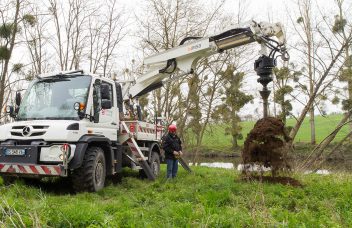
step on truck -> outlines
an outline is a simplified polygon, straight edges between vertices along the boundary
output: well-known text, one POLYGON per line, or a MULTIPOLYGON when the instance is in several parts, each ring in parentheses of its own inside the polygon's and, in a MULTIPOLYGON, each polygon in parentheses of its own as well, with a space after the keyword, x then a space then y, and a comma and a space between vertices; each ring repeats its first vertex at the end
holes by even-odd
POLYGON ((280 54, 283 60, 287 60, 288 56, 285 46, 286 40, 282 24, 260 23, 251 21, 241 25, 237 25, 209 37, 187 37, 176 47, 149 57, 144 60, 147 71, 139 77, 128 81, 120 81, 85 72, 81 70, 40 75, 31 83, 22 98, 20 93, 16 93, 15 106, 6 106, 6 113, 12 117, 13 121, 0 126, 0 175, 7 182, 19 177, 24 178, 59 177, 70 178, 75 191, 89 191, 93 192, 101 190, 104 186, 106 178, 121 172, 123 167, 138 169, 141 174, 151 180, 155 180, 160 174, 160 163, 163 157, 160 141, 164 133, 162 119, 157 118, 151 123, 142 120, 141 108, 138 103, 138 97, 159 88, 170 81, 193 73, 197 62, 201 58, 222 52, 229 49, 255 42, 261 44, 260 57, 254 63, 255 70, 259 76, 258 82, 262 83, 267 92, 266 86, 271 80, 270 74, 276 63, 276 53, 280 54))

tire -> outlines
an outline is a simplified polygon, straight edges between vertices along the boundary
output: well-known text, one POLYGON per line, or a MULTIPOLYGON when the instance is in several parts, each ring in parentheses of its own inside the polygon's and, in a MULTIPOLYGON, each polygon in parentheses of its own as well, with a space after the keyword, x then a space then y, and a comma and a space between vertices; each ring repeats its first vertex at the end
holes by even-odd
POLYGON ((73 171, 72 176, 72 181, 73 189, 77 192, 81 192, 85 191, 92 192, 96 192, 100 190, 104 187, 105 183, 106 175, 106 164, 105 160, 104 151, 99 147, 88 147, 88 148, 84 156, 83 162, 81 167, 73 171))
POLYGON ((1 177, 3 180, 3 185, 7 186, 13 184, 14 184, 15 181, 19 179, 18 177, 14 176, 1 176, 1 177))
MULTIPOLYGON (((152 155, 150 161, 148 162, 151 169, 153 173, 156 178, 160 175, 160 157, 158 153, 156 152, 152 152, 152 155)), ((139 169, 139 174, 140 178, 144 179, 148 177, 142 168, 140 171, 139 169)))
POLYGON ((158 153, 157 152, 153 152, 151 157, 150 166, 151 169, 153 173, 156 178, 160 175, 160 157, 158 153))

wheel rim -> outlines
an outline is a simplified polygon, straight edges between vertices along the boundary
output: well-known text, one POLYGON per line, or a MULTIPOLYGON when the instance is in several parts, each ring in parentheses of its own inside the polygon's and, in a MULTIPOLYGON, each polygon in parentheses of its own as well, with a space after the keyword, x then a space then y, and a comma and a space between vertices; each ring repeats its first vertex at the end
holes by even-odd
POLYGON ((97 185, 101 185, 102 181, 103 181, 104 171, 104 166, 102 162, 103 161, 99 161, 96 166, 95 171, 95 181, 97 185))

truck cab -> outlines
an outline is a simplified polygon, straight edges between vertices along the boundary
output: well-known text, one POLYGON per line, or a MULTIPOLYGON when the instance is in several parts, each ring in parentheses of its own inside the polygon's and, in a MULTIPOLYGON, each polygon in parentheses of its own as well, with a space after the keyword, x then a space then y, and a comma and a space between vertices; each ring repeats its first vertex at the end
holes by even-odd
POLYGON ((160 152, 159 143, 161 132, 156 135, 157 125, 134 120, 123 121, 119 118, 124 116, 121 85, 115 81, 111 79, 92 74, 87 74, 82 71, 65 73, 51 74, 39 77, 30 84, 20 104, 15 108, 11 107, 7 110, 13 110, 9 114, 14 118, 14 122, 0 126, 0 174, 6 179, 17 177, 32 177, 53 176, 72 177, 74 188, 78 191, 99 191, 104 185, 105 177, 121 172, 123 166, 136 167, 144 172, 149 172, 153 180, 160 172, 160 152), (158 161, 151 169, 149 162, 153 159, 158 161), (131 126, 138 128, 131 132, 131 126), (145 167, 150 170, 145 171, 141 162, 145 167))

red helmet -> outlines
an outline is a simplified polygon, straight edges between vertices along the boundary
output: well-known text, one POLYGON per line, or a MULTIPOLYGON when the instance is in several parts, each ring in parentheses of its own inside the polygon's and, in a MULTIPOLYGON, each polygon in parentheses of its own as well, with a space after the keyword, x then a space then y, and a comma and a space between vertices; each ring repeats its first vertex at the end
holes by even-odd
POLYGON ((176 133, 177 128, 176 125, 171 125, 168 127, 168 131, 171 133, 176 133))

